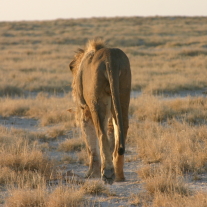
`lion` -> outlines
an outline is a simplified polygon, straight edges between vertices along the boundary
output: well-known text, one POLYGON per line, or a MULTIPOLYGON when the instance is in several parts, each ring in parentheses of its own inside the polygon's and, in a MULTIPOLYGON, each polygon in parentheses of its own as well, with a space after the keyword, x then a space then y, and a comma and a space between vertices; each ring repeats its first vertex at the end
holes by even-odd
POLYGON ((128 111, 130 99, 131 83, 131 72, 129 60, 125 53, 121 50, 117 48, 107 48, 103 40, 99 39, 95 39, 88 42, 84 49, 79 49, 69 65, 73 77, 72 90, 73 97, 76 105, 83 137, 86 143, 86 146, 89 157, 89 169, 85 177, 101 177, 106 184, 111 184, 115 181, 124 181, 125 179, 123 170, 124 162, 125 142, 128 129, 128 111))

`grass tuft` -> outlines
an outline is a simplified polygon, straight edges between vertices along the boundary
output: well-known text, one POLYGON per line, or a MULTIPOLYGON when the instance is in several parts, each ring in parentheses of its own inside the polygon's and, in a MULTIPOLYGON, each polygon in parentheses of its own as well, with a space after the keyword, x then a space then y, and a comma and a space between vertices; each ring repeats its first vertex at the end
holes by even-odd
POLYGON ((23 90, 21 88, 9 85, 4 85, 0 86, 0 96, 20 96, 24 94, 23 90))
POLYGON ((67 152, 70 151, 81 151, 81 148, 82 150, 85 146, 84 142, 83 142, 82 138, 74 138, 70 139, 67 139, 63 142, 59 144, 59 148, 57 148, 61 151, 67 152))
POLYGON ((100 181, 87 181, 87 183, 86 181, 82 187, 83 191, 87 194, 98 195, 104 194, 106 195, 110 195, 110 191, 109 190, 106 186, 107 185, 102 184, 104 183, 100 181))
POLYGON ((64 206, 70 207, 79 206, 83 206, 84 196, 84 192, 81 190, 79 190, 64 186, 59 186, 61 187, 57 187, 49 196, 48 199, 47 206, 53 207, 64 206))
POLYGON ((8 207, 46 207, 45 202, 46 193, 44 190, 40 189, 36 189, 32 190, 28 189, 17 189, 10 192, 11 196, 7 198, 5 206, 8 207))

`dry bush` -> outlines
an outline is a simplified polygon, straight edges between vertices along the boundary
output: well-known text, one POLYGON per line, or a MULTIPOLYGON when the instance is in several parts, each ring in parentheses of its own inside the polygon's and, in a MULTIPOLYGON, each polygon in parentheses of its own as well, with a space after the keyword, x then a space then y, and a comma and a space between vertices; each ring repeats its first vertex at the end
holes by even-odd
POLYGON ((98 195, 102 194, 109 195, 111 194, 110 191, 104 183, 98 180, 93 180, 85 182, 83 186, 82 187, 83 191, 87 194, 98 195))
POLYGON ((43 131, 44 132, 38 131, 25 131, 25 137, 29 138, 27 139, 29 140, 39 141, 38 140, 44 141, 48 139, 48 137, 47 132, 43 131))
POLYGON ((153 177, 153 176, 155 173, 159 168, 156 166, 152 166, 148 164, 149 165, 146 165, 138 170, 138 176, 144 180, 148 178, 153 177))
POLYGON ((80 152, 77 152, 77 155, 79 163, 84 164, 88 166, 89 164, 89 157, 87 152, 86 149, 83 148, 83 150, 82 148, 80 152))
POLYGON ((131 107, 130 111, 133 119, 130 122, 130 126, 128 136, 128 143, 137 144, 139 156, 147 163, 160 162, 173 163, 184 171, 202 170, 205 165, 206 159, 206 150, 207 150, 205 137, 207 132, 205 126, 207 114, 206 115, 207 101, 206 97, 188 97, 185 99, 172 99, 164 100, 160 98, 146 95, 131 100, 131 107), (195 126, 194 124, 200 124, 195 126), (167 161, 166 156, 169 160, 167 161))
POLYGON ((57 126, 54 126, 47 130, 48 139, 49 138, 57 138, 57 137, 65 135, 67 128, 66 130, 64 126, 59 126, 61 125, 57 126))
POLYGON ((173 166, 179 169, 184 172, 195 171, 197 172, 205 170, 205 166, 207 153, 207 148, 205 136, 207 135, 207 131, 205 126, 196 126, 192 127, 186 123, 182 123, 174 121, 168 126, 163 126, 157 123, 147 121, 142 123, 136 123, 137 130, 136 133, 138 138, 136 139, 138 148, 138 155, 144 162, 148 163, 152 163, 161 162, 168 166, 173 166))
POLYGON ((137 146, 137 149, 138 155, 144 162, 149 163, 153 163, 160 162, 165 155, 165 151, 167 150, 167 146, 166 144, 167 140, 161 138, 162 133, 164 129, 163 127, 158 124, 153 122, 146 121, 142 123, 135 122, 131 123, 129 133, 129 139, 133 139, 132 141, 130 140, 128 141, 133 143, 133 146, 137 146), (136 139, 133 138, 137 137, 136 138, 136 139))
POLYGON ((130 203, 136 205, 136 206, 140 206, 151 207, 151 206, 156 207, 161 207, 159 206, 166 207, 205 207, 206 205, 207 200, 206 193, 197 192, 195 195, 184 196, 177 193, 173 194, 158 193, 155 193, 153 196, 146 192, 142 192, 138 194, 132 194, 130 198, 130 203))
POLYGON ((20 88, 13 86, 6 85, 2 85, 1 87, 0 85, 0 96, 18 96, 23 95, 23 90, 20 88))
POLYGON ((74 126, 75 125, 75 121, 73 124, 73 119, 74 119, 73 115, 71 116, 72 115, 65 110, 58 111, 56 108, 56 110, 45 113, 41 118, 40 121, 41 126, 45 126, 53 124, 57 124, 62 122, 66 122, 70 123, 71 126, 74 126))
POLYGON ((77 158, 75 158, 72 156, 71 156, 64 154, 61 159, 62 160, 64 164, 72 164, 77 162, 77 158))
POLYGON ((153 96, 146 95, 142 95, 132 102, 132 108, 135 103, 134 116, 139 120, 150 120, 160 122, 172 117, 174 112, 166 103, 160 98, 153 96))
POLYGON ((30 117, 32 117, 40 119, 40 125, 44 126, 52 124, 58 124, 62 122, 65 123, 65 122, 70 123, 70 127, 74 126, 75 125, 75 121, 74 114, 70 113, 66 110, 71 106, 73 106, 72 98, 70 94, 69 96, 62 97, 58 97, 52 96, 48 98, 43 96, 37 96, 37 97, 34 102, 35 104, 34 106, 30 108, 26 115, 30 117))
POLYGON ((17 129, 9 130, 5 128, 3 126, 1 129, 0 141, 1 145, 0 152, 0 165, 1 171, 0 176, 0 180, 2 184, 7 184, 24 185, 29 185, 34 186, 36 182, 40 179, 49 178, 53 170, 53 165, 51 161, 47 158, 39 148, 37 142, 33 140, 28 140, 27 133, 21 130, 15 130, 17 129))
POLYGON ((15 189, 17 190, 13 190, 10 192, 11 196, 6 199, 6 203, 5 206, 8 207, 46 207, 45 201, 46 197, 46 193, 45 189, 33 189, 35 190, 27 189, 15 189))
POLYGON ((0 184, 3 185, 13 182, 16 180, 16 174, 13 170, 8 167, 0 167, 0 184))
POLYGON ((6 202, 5 206, 8 207, 48 207, 46 206, 54 207, 58 207, 63 206, 67 207, 80 206, 84 206, 84 194, 83 190, 79 190, 71 187, 63 186, 59 186, 56 188, 51 192, 46 191, 45 187, 34 189, 25 188, 23 189, 14 189, 10 190, 9 194, 10 194, 6 200, 6 202))
POLYGON ((38 171, 42 173, 48 172, 46 171, 49 170, 51 166, 51 164, 48 160, 43 154, 40 150, 36 149, 36 146, 29 146, 27 142, 25 142, 25 140, 20 139, 14 143, 13 146, 2 147, 0 153, 1 154, 0 159, 0 165, 2 166, 9 167, 15 171, 24 171, 22 170, 37 171, 38 171))
POLYGON ((156 194, 153 200, 152 205, 156 207, 161 207, 159 206, 168 207, 205 207, 207 202, 207 195, 204 193, 199 192, 194 195, 186 197, 179 194, 170 195, 162 194, 156 194))
POLYGON ((58 187, 49 195, 47 205, 45 206, 56 207, 64 206, 66 207, 83 206, 84 206, 83 199, 84 201, 83 195, 84 197, 84 193, 82 190, 78 190, 74 188, 63 186, 59 186, 61 187, 58 187))
POLYGON ((150 95, 142 95, 136 98, 132 99, 131 98, 130 110, 129 110, 131 115, 134 115, 134 119, 135 118, 141 121, 145 120, 149 120, 153 121, 160 122, 166 121, 170 119, 177 119, 184 120, 190 123, 196 124, 199 123, 199 124, 206 123, 207 111, 206 113, 207 105, 207 98, 205 97, 190 97, 190 96, 184 99, 185 98, 165 99, 163 101, 162 97, 157 97, 150 95))
POLYGON ((74 113, 70 113, 66 110, 71 106, 73 106, 73 104, 71 96, 59 97, 53 96, 49 97, 41 95, 36 96, 38 97, 32 98, 17 98, 19 99, 5 98, 1 99, 0 104, 0 113, 3 117, 14 116, 25 116, 31 118, 39 119, 40 125, 43 126, 60 123, 62 122, 65 123, 70 123, 66 125, 68 126, 66 127, 73 127, 75 124, 75 117, 74 113))
POLYGON ((148 207, 148 206, 150 207, 153 199, 153 196, 149 193, 143 191, 137 194, 132 193, 130 196, 129 203, 130 201, 130 204, 137 206, 141 206, 148 207))
POLYGON ((178 168, 177 170, 175 165, 170 167, 163 164, 164 165, 161 164, 157 165, 145 166, 138 171, 138 175, 142 178, 145 184, 144 188, 145 187, 148 192, 152 194, 163 193, 171 195, 176 194, 178 194, 186 196, 190 194, 190 192, 187 186, 184 182, 182 178, 182 173, 178 168))
MULTIPOLYGON (((137 17, 129 18, 98 18, 70 20, 60 20, 52 21, 16 23, 10 22, 0 23, 0 45, 1 43, 0 54, 1 67, 0 74, 2 88, 13 88, 12 91, 16 88, 25 92, 31 91, 68 92, 70 89, 69 84, 71 83, 72 77, 68 68, 68 64, 77 48, 85 44, 87 40, 93 37, 100 36, 104 37, 108 45, 114 47, 118 47, 124 50, 129 57, 131 62, 133 79, 132 84, 133 89, 141 89, 150 93, 154 93, 166 91, 177 91, 181 89, 189 89, 202 88, 207 86, 205 78, 203 74, 206 69, 206 22, 206 17, 197 17, 192 18, 180 17, 151 17, 147 18, 137 17), (51 31, 44 31, 49 27, 51 31)), ((0 95, 12 94, 1 89, 0 95)))
POLYGON ((163 171, 160 172, 156 174, 152 176, 154 177, 150 177, 145 180, 145 186, 146 190, 152 194, 158 193, 173 194, 177 193, 178 194, 187 196, 189 194, 189 190, 184 182, 170 172, 163 171))
POLYGON ((136 99, 132 99, 130 112, 133 119, 131 121, 129 131, 128 144, 132 143, 134 147, 136 144, 138 155, 144 163, 148 163, 145 167, 141 168, 138 173, 144 184, 144 188, 148 191, 146 193, 147 201, 144 201, 140 195, 133 195, 132 202, 138 205, 153 206, 205 206, 206 200, 202 193, 194 194, 189 191, 188 187, 185 183, 183 177, 183 173, 192 172, 196 174, 202 172, 206 172, 207 152, 207 140, 206 115, 207 99, 204 97, 188 97, 184 99, 163 99, 156 97, 145 95, 136 99), (200 197, 200 202, 198 199, 198 194, 200 197), (195 202, 191 201, 195 198, 195 202))
POLYGON ((5 117, 12 116, 25 116, 29 110, 29 109, 32 105, 31 101, 29 102, 28 100, 24 99, 20 100, 18 99, 14 100, 9 98, 3 98, 5 99, 1 99, 0 103, 1 107, 0 112, 1 116, 5 117))
POLYGON ((63 142, 59 144, 58 150, 67 152, 70 151, 79 151, 84 148, 85 145, 82 139, 83 138, 70 138, 72 139, 68 139, 63 142))

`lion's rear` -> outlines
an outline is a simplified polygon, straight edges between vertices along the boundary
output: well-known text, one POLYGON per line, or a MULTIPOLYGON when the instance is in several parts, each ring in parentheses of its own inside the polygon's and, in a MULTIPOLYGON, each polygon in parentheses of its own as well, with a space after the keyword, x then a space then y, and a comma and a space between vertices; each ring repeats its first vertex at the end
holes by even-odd
POLYGON ((75 77, 80 83, 75 85, 80 88, 76 88, 77 92, 76 92, 85 102, 85 106, 78 106, 82 114, 82 129, 87 142, 92 144, 87 145, 91 162, 89 167, 88 176, 93 175, 96 170, 94 164, 95 162, 97 167, 99 162, 96 158, 97 152, 93 143, 96 143, 95 138, 95 134, 92 136, 86 132, 91 128, 92 123, 94 126, 94 131, 99 139, 100 154, 101 160, 101 169, 102 179, 107 183, 112 184, 114 180, 123 182, 124 178, 123 170, 125 142, 128 128, 128 110, 130 97, 131 81, 131 76, 129 60, 122 50, 115 48, 108 48, 101 42, 95 41, 91 41, 86 47, 78 58, 79 65, 75 65, 78 72, 79 78, 75 77), (115 144, 112 161, 109 138, 107 134, 108 119, 112 116, 113 118, 113 125, 115 129, 115 144), (84 115, 85 111, 91 116, 84 115))

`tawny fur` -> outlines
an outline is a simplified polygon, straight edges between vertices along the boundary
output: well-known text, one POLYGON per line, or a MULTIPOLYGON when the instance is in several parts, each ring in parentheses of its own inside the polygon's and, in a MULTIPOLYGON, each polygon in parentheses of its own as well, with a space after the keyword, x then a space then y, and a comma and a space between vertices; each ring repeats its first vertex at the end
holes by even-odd
MULTIPOLYGON (((76 86, 77 80, 76 82, 77 73, 80 67, 81 62, 84 58, 84 56, 89 55, 90 55, 90 58, 92 58, 96 51, 100 49, 105 47, 105 42, 100 38, 95 38, 97 39, 89 40, 84 49, 78 49, 74 57, 75 63, 73 73, 74 76, 72 84, 72 92, 73 98, 76 102, 77 93, 76 95, 76 86)), ((71 64, 73 62, 72 60, 71 64)))
POLYGON ((123 171, 125 142, 128 128, 128 110, 130 97, 131 81, 131 74, 129 61, 124 52, 116 48, 107 48, 103 40, 99 39, 94 39, 87 43, 84 49, 80 49, 78 50, 69 66, 73 74, 73 81, 72 85, 74 101, 76 102, 77 110, 80 123, 90 159, 89 170, 86 176, 89 177, 96 177, 101 175, 103 180, 107 183, 112 184, 114 180, 121 181, 125 179, 123 171))

